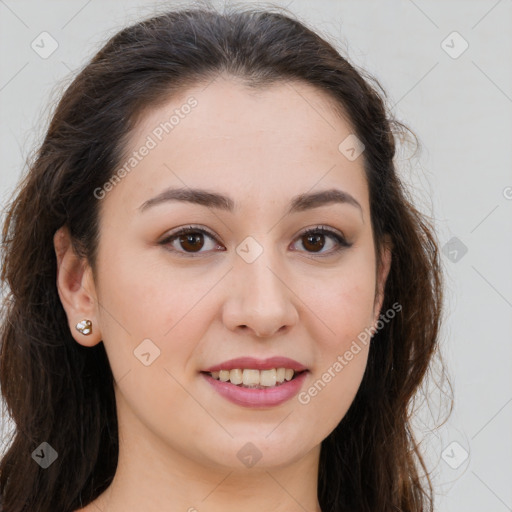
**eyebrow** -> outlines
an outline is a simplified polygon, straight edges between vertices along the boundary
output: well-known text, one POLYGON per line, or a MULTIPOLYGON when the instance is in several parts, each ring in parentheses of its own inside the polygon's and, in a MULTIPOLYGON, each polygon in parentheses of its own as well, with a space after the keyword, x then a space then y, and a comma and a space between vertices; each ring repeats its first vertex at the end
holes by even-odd
MULTIPOLYGON (((187 202, 207 207, 233 212, 235 208, 235 202, 230 197, 211 191, 200 189, 187 187, 178 189, 172 188, 167 189, 156 196, 144 202, 138 209, 142 212, 150 208, 163 203, 173 201, 187 202)), ((289 208, 285 215, 296 213, 334 203, 346 204, 351 205, 359 209, 363 213, 362 206, 353 196, 346 192, 335 188, 318 192, 301 194, 293 197, 289 204, 289 208)))

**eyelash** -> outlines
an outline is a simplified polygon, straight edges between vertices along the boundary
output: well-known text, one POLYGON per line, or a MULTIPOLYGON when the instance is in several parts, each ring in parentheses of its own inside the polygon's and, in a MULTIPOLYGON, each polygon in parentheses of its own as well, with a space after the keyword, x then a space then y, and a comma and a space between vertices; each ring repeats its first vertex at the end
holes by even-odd
MULTIPOLYGON (((309 235, 316 234, 328 235, 334 239, 337 245, 336 248, 326 253, 320 253, 310 252, 309 254, 320 258, 334 255, 343 250, 352 246, 352 243, 348 243, 343 236, 332 230, 322 226, 318 226, 314 228, 309 228, 302 232, 297 238, 298 239, 309 235)), ((206 235, 213 239, 218 244, 215 235, 206 229, 193 226, 189 226, 178 229, 180 230, 168 236, 159 243, 159 245, 166 246, 170 246, 172 241, 183 235, 201 233, 206 235)), ((203 253, 200 252, 196 253, 179 251, 171 247, 167 247, 168 250, 182 257, 189 257, 193 258, 198 257, 203 253)))

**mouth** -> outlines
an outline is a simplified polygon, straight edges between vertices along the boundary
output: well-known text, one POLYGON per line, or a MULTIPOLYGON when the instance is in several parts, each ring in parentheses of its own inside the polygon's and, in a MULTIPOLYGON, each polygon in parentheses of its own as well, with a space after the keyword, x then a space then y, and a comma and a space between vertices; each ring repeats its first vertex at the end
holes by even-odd
POLYGON ((285 357, 274 356, 263 360, 250 357, 244 357, 233 359, 205 369, 200 372, 208 384, 217 392, 226 399, 237 405, 252 408, 266 408, 278 406, 289 400, 299 392, 306 380, 309 369, 295 360, 285 357))
POLYGON ((250 368, 236 368, 229 370, 222 370, 207 372, 201 372, 218 381, 227 382, 239 387, 257 389, 265 389, 277 387, 296 378, 308 370, 303 370, 297 371, 291 368, 279 367, 275 368, 261 370, 250 368))

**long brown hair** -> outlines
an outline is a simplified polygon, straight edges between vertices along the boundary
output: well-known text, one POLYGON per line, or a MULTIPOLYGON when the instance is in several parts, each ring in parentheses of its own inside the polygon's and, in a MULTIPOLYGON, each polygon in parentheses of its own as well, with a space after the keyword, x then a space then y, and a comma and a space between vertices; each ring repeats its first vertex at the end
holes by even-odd
POLYGON ((256 88, 278 81, 298 80, 312 85, 331 96, 340 113, 345 113, 365 148, 363 155, 370 196, 372 230, 378 255, 386 233, 392 238, 393 254, 382 310, 386 311, 398 302, 404 309, 374 335, 362 384, 347 414, 322 444, 318 482, 319 501, 323 511, 414 512, 433 510, 433 488, 412 430, 410 408, 437 353, 442 310, 442 278, 440 258, 433 225, 414 205, 395 168, 395 136, 409 129, 390 115, 385 103, 386 96, 377 80, 348 62, 331 43, 284 8, 228 7, 221 13, 207 6, 174 9, 128 27, 113 36, 76 77, 59 101, 43 141, 10 204, 3 228, 2 279, 9 289, 5 297, 1 330, 0 385, 7 409, 15 427, 11 443, 0 464, 0 497, 7 512, 47 512, 76 510, 92 501, 108 487, 116 471, 118 451, 116 408, 112 375, 103 344, 87 349, 74 341, 56 289, 56 261, 52 237, 60 226, 68 226, 76 252, 86 257, 93 268, 98 244, 99 202, 93 192, 113 176, 139 115, 169 99, 174 92, 224 73, 256 88), (43 470, 30 455, 43 442, 47 442, 59 453, 57 462, 43 470))

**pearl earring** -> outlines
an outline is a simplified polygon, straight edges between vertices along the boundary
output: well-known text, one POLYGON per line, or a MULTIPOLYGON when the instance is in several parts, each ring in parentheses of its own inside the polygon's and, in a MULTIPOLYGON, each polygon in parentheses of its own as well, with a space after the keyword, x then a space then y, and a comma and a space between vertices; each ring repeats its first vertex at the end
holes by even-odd
POLYGON ((89 335, 92 331, 92 323, 90 320, 84 319, 76 324, 76 328, 81 334, 85 335, 89 335))

